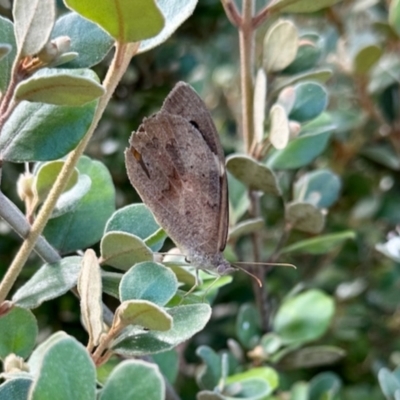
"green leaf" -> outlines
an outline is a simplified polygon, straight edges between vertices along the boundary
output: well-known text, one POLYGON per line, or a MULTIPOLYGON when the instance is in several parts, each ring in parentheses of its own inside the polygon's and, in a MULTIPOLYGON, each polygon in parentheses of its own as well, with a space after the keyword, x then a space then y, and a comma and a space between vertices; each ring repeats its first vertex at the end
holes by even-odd
POLYGON ((274 331, 281 337, 283 342, 287 344, 294 343, 303 343, 312 341, 318 339, 325 333, 329 326, 334 313, 334 302, 332 298, 321 291, 312 289, 288 299, 280 306, 273 322, 274 331))
POLYGON ((247 212, 250 203, 246 186, 242 182, 237 179, 228 171, 227 176, 229 192, 230 216, 229 214, 230 221, 233 225, 247 212))
POLYGON ((391 371, 386 368, 381 368, 378 373, 378 380, 382 391, 387 398, 392 398, 394 395, 396 391, 400 389, 400 381, 391 371))
POLYGON ((389 4, 389 23, 399 36, 400 32, 400 0, 392 0, 389 4))
POLYGON ((289 121, 285 110, 283 106, 279 104, 275 104, 270 108, 269 118, 270 122, 269 137, 270 142, 274 147, 274 148, 279 150, 284 149, 287 145, 289 141, 290 134, 289 121))
POLYGON ((297 382, 291 387, 290 394, 290 399, 288 400, 307 400, 309 399, 308 394, 309 396, 309 384, 305 382, 297 382))
POLYGON ((107 221, 115 209, 115 189, 109 172, 102 162, 92 160, 84 155, 79 161, 77 167, 81 174, 87 174, 90 178, 92 182, 90 189, 86 195, 81 200, 78 206, 71 211, 59 217, 51 219, 48 223, 43 233, 47 240, 62 253, 69 253, 87 247, 99 241, 107 221))
POLYGON ((373 45, 368 45, 364 47, 359 50, 354 58, 353 63, 353 69, 356 74, 367 74, 380 58, 383 52, 383 48, 375 44, 371 44, 373 45))
POLYGON ((92 71, 87 69, 77 70, 55 69, 44 69, 35 74, 31 77, 21 82, 17 87, 15 93, 15 97, 16 101, 24 100, 62 106, 81 106, 90 102, 100 97, 104 94, 104 90, 103 86, 99 84, 97 75, 92 71))
POLYGON ((264 353, 268 355, 274 354, 278 351, 282 344, 282 341, 280 337, 276 334, 272 332, 270 332, 264 335, 263 335, 260 341, 260 345, 262 348, 264 353))
POLYGON ((153 260, 153 253, 140 238, 134 235, 123 232, 107 232, 103 237, 101 241, 101 247, 102 263, 112 266, 121 270, 126 271, 135 264, 140 262, 153 260))
POLYGON ((7 44, 0 43, 0 61, 4 58, 10 53, 12 49, 11 45, 7 44))
POLYGON ((222 364, 221 356, 217 354, 214 350, 207 346, 204 345, 197 348, 196 351, 197 356, 201 358, 204 364, 204 368, 202 368, 196 376, 196 381, 201 388, 211 390, 215 388, 218 384, 222 376, 222 364))
POLYGON ((51 218, 55 218, 72 211, 77 208, 81 200, 89 191, 91 187, 92 182, 89 176, 80 174, 77 182, 71 189, 66 192, 62 193, 58 199, 56 205, 51 214, 51 218))
POLYGON ((239 340, 243 346, 247 349, 251 349, 255 347, 258 343, 260 339, 261 333, 261 327, 259 314, 257 310, 253 305, 249 304, 243 304, 239 309, 236 321, 236 334, 239 340))
POLYGON ((339 233, 323 235, 313 238, 299 241, 282 249, 280 253, 282 254, 289 253, 296 253, 296 252, 316 255, 321 254, 325 254, 333 250, 340 245, 345 241, 349 239, 355 239, 356 235, 354 231, 344 231, 339 233))
POLYGON ((233 395, 238 398, 245 398, 261 400, 268 396, 278 387, 279 381, 279 377, 275 370, 269 367, 259 367, 257 368, 253 368, 245 372, 239 373, 229 377, 226 379, 227 386, 225 390, 229 393, 229 389, 236 390, 234 389, 240 387, 240 392, 233 395))
POLYGON ((90 345, 98 346, 104 329, 103 313, 102 294, 102 282, 101 271, 96 254, 93 249, 87 249, 82 260, 82 267, 80 271, 77 284, 77 288, 80 298, 81 317, 84 325, 89 335, 89 341, 90 345))
POLYGON ((58 332, 54 333, 36 347, 29 359, 27 363, 29 368, 30 373, 34 376, 38 375, 41 367, 43 358, 49 349, 56 343, 64 339, 69 337, 65 332, 61 331, 56 331, 58 332))
MULTIPOLYGON (((113 214, 107 223, 105 228, 105 232, 118 231, 129 233, 138 237, 145 241, 157 232, 160 228, 150 210, 142 203, 137 204, 133 204, 120 209, 113 214)), ((159 251, 163 245, 166 237, 165 234, 160 236, 158 241, 149 246, 153 251, 159 251)))
POLYGON ((295 85, 295 99, 296 99, 289 115, 290 119, 300 122, 311 120, 319 116, 325 109, 328 102, 328 97, 326 89, 321 84, 313 82, 302 82, 295 85))
POLYGON ((280 71, 282 70, 292 63, 296 56, 298 45, 298 35, 296 27, 290 20, 279 20, 270 27, 264 38, 263 49, 263 65, 267 72, 273 72, 280 71))
POLYGON ((13 6, 14 28, 18 49, 22 56, 32 56, 38 53, 48 41, 55 21, 55 4, 53 0, 33 0, 29 1, 19 0, 15 0, 13 6))
POLYGON ((209 391, 205 390, 197 393, 196 400, 226 400, 227 398, 227 397, 217 393, 218 392, 209 391))
POLYGON ((184 21, 188 19, 193 12, 199 0, 158 0, 157 4, 165 18, 163 29, 154 37, 141 41, 138 53, 143 53, 159 45, 167 40, 178 28, 184 21))
POLYGON ((152 400, 165 400, 165 385, 164 380, 158 369, 155 365, 139 360, 127 360, 120 363, 112 372, 108 378, 100 394, 100 400, 152 400))
POLYGON ((279 361, 279 366, 285 369, 299 369, 319 367, 333 364, 337 362, 341 359, 346 356, 346 352, 340 348, 332 346, 311 346, 309 347, 305 347, 285 354, 279 361))
POLYGON ((299 82, 308 81, 314 81, 324 83, 330 79, 333 75, 333 71, 325 68, 319 69, 314 69, 310 71, 302 72, 292 76, 288 77, 280 77, 275 80, 272 86, 272 92, 277 92, 288 86, 293 85, 299 82))
POLYGON ((114 41, 107 33, 96 24, 84 18, 78 14, 72 12, 64 15, 56 21, 52 34, 52 39, 61 36, 66 36, 70 37, 71 41, 70 51, 79 53, 77 57, 68 63, 63 65, 63 68, 89 68, 97 64, 102 61, 112 48, 114 41))
POLYGON ((371 145, 361 149, 360 154, 368 158, 369 159, 378 163, 395 171, 400 171, 400 160, 394 148, 389 144, 385 143, 383 144, 376 144, 372 146, 371 145))
POLYGON ((10 399, 15 400, 26 400, 28 397, 29 390, 33 380, 26 378, 20 378, 16 379, 6 380, 4 383, 0 385, 0 400, 6 400, 10 399))
POLYGON ((162 374, 168 381, 172 386, 175 382, 179 372, 179 361, 180 363, 179 357, 177 351, 175 349, 161 353, 155 354, 152 357, 153 361, 157 364, 162 374))
POLYGON ((35 318, 31 311, 18 307, 13 307, 9 312, 0 317, 0 358, 3 360, 9 354, 13 353, 21 357, 26 358, 31 352, 33 350, 38 332, 38 326, 35 318))
POLYGON ((36 308, 45 301, 58 297, 65 293, 76 285, 79 272, 81 268, 81 257, 75 256, 65 258, 56 263, 50 264, 45 264, 21 287, 17 291, 12 297, 12 301, 18 305, 27 308, 36 308))
POLYGON ((0 16, 0 37, 2 43, 7 44, 11 46, 11 51, 5 57, 1 58, 0 63, 0 91, 4 93, 9 83, 11 76, 11 71, 14 60, 16 56, 17 47, 15 38, 14 33, 14 27, 12 22, 4 17, 0 16))
POLYGON ((334 127, 329 121, 321 121, 321 125, 312 129, 307 129, 307 126, 304 126, 299 137, 289 142, 287 146, 282 150, 278 150, 272 153, 267 161, 267 165, 272 169, 296 169, 309 164, 319 155, 323 152, 326 147, 334 127))
POLYGON ((169 269, 160 264, 152 262, 141 262, 130 269, 123 277, 120 286, 120 297, 121 301, 136 299, 147 300, 161 306, 165 305, 175 294, 178 288, 178 282, 174 273, 169 269))
POLYGON ((291 13, 309 13, 317 11, 331 6, 343 0, 320 0, 316 1, 312 0, 275 0, 270 3, 267 8, 272 12, 291 13))
POLYGON ((58 106, 39 103, 22 102, 17 107, 5 124, 0 137, 0 151, 6 161, 17 162, 25 162, 54 160, 62 157, 75 148, 87 131, 91 123, 97 103, 92 102, 80 107, 58 106))
POLYGON ((122 329, 129 325, 134 325, 139 326, 147 330, 160 331, 167 331, 171 330, 172 324, 172 318, 165 310, 146 300, 128 300, 121 303, 121 305, 116 310, 113 324, 113 328, 122 329))
POLYGON ((335 374, 331 372, 325 372, 319 374, 312 379, 309 384, 309 400, 319 400, 321 399, 332 400, 336 399, 342 384, 339 377, 335 374))
POLYGON ((154 0, 137 0, 133 1, 127 0, 121 0, 118 2, 111 0, 104 0, 100 1, 94 0, 88 0, 84 2, 77 0, 65 0, 65 4, 71 9, 75 11, 84 17, 98 24, 114 38, 121 43, 136 42, 153 37, 159 33, 164 26, 164 18, 157 5, 154 0))
POLYGON ((285 211, 285 218, 288 223, 295 229, 301 230, 301 231, 314 234, 321 232, 324 227, 325 221, 325 216, 322 211, 317 208, 311 204, 302 202, 292 202, 286 204, 285 211))
POLYGON ((229 172, 237 179, 247 186, 251 190, 257 190, 275 195, 280 195, 280 190, 275 176, 272 170, 251 158, 252 157, 237 155, 233 155, 227 158, 226 165, 229 172))
POLYGON ((320 36, 314 33, 309 33, 300 36, 299 41, 299 45, 295 60, 283 71, 286 74, 297 74, 301 72, 306 71, 314 67, 317 63, 321 56, 321 47, 320 43, 323 41, 320 36))
POLYGON ((341 181, 338 175, 335 174, 329 170, 325 169, 319 169, 319 170, 308 173, 302 176, 294 185, 294 199, 298 201, 307 202, 314 205, 319 208, 327 208, 333 205, 337 201, 341 187, 341 181))
MULTIPOLYGON (((64 164, 64 161, 54 161, 41 164, 35 173, 34 186, 34 192, 38 199, 38 204, 45 200, 62 168, 64 164)), ((63 192, 70 190, 78 181, 79 173, 77 169, 75 169, 67 184, 63 192)))
POLYGON ((85 347, 72 337, 65 337, 54 343, 49 347, 43 356, 38 376, 34 379, 29 398, 33 400, 51 399, 64 400, 88 400, 95 399, 96 378, 95 367, 85 347))
POLYGON ((114 298, 119 299, 119 286, 123 275, 119 273, 104 271, 102 271, 102 281, 103 291, 111 296, 116 297, 114 298))
POLYGON ((260 231, 264 228, 265 224, 263 218, 255 218, 253 219, 249 219, 241 222, 234 226, 229 232, 229 238, 230 240, 239 238, 239 237, 260 231))
POLYGON ((133 329, 127 335, 116 340, 113 344, 113 348, 116 353, 126 356, 139 356, 162 352, 174 348, 179 344, 187 340, 196 333, 202 330, 208 321, 211 315, 211 309, 208 304, 200 304, 184 305, 170 309, 168 313, 173 319, 173 325, 171 330, 164 332, 139 332, 133 329))

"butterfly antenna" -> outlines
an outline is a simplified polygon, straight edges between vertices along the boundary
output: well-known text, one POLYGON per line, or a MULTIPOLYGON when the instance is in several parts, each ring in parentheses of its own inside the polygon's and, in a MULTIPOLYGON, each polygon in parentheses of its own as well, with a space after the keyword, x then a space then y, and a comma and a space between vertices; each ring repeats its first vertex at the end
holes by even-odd
POLYGON ((232 265, 234 266, 238 269, 242 271, 253 278, 253 280, 254 278, 260 287, 262 287, 263 286, 261 280, 254 274, 253 274, 244 268, 236 264, 239 264, 237 263, 236 263, 232 265))
POLYGON ((296 269, 298 268, 293 264, 289 263, 278 263, 260 262, 235 262, 235 265, 239 264, 252 265, 272 266, 281 266, 290 267, 296 269))

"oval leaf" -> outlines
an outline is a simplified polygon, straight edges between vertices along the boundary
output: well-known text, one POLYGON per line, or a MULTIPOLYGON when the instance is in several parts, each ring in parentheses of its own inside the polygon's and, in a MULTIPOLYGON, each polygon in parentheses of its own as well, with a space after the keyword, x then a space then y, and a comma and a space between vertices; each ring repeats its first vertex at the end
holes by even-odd
POLYGON ((31 311, 18 307, 13 307, 9 312, 0 317, 0 357, 3 361, 7 355, 13 353, 25 359, 31 352, 34 346, 38 332, 38 326, 35 318, 31 311))
POLYGON ((328 101, 328 97, 326 89, 318 83, 312 82, 300 82, 295 87, 295 102, 288 118, 301 122, 307 121, 315 118, 321 114, 326 108, 328 101))
POLYGON ((254 87, 253 113, 254 125, 254 139, 257 143, 261 143, 263 139, 264 135, 265 108, 266 103, 267 87, 267 77, 263 69, 259 69, 257 73, 256 80, 254 87))
POLYGON ((50 345, 43 357, 42 362, 40 367, 39 374, 33 382, 29 398, 33 400, 47 399, 68 400, 72 398, 76 399, 95 400, 96 396, 96 371, 93 362, 84 346, 75 339, 71 337, 66 337, 50 345))
POLYGON ((104 88, 96 81, 97 76, 90 70, 60 70, 54 69, 52 70, 46 70, 46 73, 36 74, 32 77, 21 82, 17 87, 15 94, 15 99, 19 101, 23 100, 63 106, 81 106, 94 100, 100 97, 104 94, 104 88))
POLYGON ((269 29, 264 39, 263 52, 263 65, 267 72, 273 72, 282 70, 292 63, 296 56, 298 45, 298 36, 296 27, 291 21, 285 20, 280 20, 273 24, 269 29))
POLYGON ((120 297, 121 301, 135 299, 146 300, 161 306, 165 305, 175 294, 178 288, 178 282, 174 273, 169 269, 160 264, 152 262, 142 262, 131 268, 123 277, 120 286, 120 297))
POLYGON ((53 264, 44 264, 31 278, 27 283, 17 290, 12 299, 13 302, 26 308, 35 308, 45 301, 58 297, 66 292, 76 285, 81 265, 81 257, 74 256, 65 258, 58 262, 53 264))
POLYGON ((129 325, 136 325, 149 330, 162 331, 167 331, 171 329, 172 325, 172 317, 165 311, 161 308, 150 302, 145 300, 128 300, 130 301, 125 301, 116 309, 113 325, 114 329, 122 329, 129 325))
POLYGON ((52 0, 32 0, 28 1, 22 0, 16 0, 13 4, 14 28, 18 49, 22 56, 32 56, 38 53, 48 41, 52 30, 55 19, 55 2, 52 0))
POLYGON ((280 190, 278 186, 276 178, 273 172, 267 167, 247 156, 234 155, 227 158, 226 164, 227 168, 232 175, 247 186, 251 190, 257 190, 276 195, 280 195, 280 190))
POLYGON ((325 217, 323 213, 317 208, 311 204, 307 203, 297 202, 293 202, 286 205, 285 214, 285 218, 287 222, 291 224, 293 228, 309 233, 315 234, 321 232, 324 227, 325 221, 325 217))
POLYGON ((275 104, 271 107, 269 116, 270 120, 270 124, 269 139, 272 145, 277 149, 284 149, 287 145, 289 140, 290 132, 289 125, 289 121, 285 109, 279 104, 275 104))
POLYGON ((100 400, 114 400, 119 399, 140 400, 144 399, 149 400, 165 400, 165 385, 164 380, 159 370, 155 365, 139 360, 129 360, 121 363, 114 369, 108 378, 101 392, 100 400))
POLYGON ((77 57, 67 64, 62 66, 65 68, 89 68, 101 62, 110 51, 114 44, 114 40, 102 29, 98 25, 75 13, 75 11, 64 15, 56 21, 52 34, 52 39, 62 36, 68 36, 71 40, 71 44, 70 51, 78 53, 77 57))
POLYGON ((274 331, 280 336, 283 342, 287 344, 292 343, 302 343, 312 341, 318 339, 325 333, 329 326, 334 313, 334 302, 332 298, 319 290, 310 290, 290 298, 282 304, 277 313, 273 322, 274 331))
POLYGON ((101 246, 102 263, 112 266, 121 270, 126 271, 135 264, 145 261, 153 261, 153 253, 145 244, 141 239, 134 235, 122 232, 108 232, 102 237, 101 246))
POLYGON ((179 306, 168 310, 168 314, 173 318, 173 328, 165 332, 139 332, 132 330, 132 333, 114 342, 113 347, 114 351, 118 354, 129 356, 141 356, 141 355, 157 353, 171 349, 190 338, 196 333, 202 330, 210 318, 211 314, 211 309, 208 304, 195 304, 179 306))
POLYGON ((67 6, 86 18, 98 24, 120 43, 136 42, 153 37, 161 31, 164 25, 164 18, 157 5, 154 0, 137 0, 133 1, 127 0, 121 0, 117 2, 110 0, 103 0, 99 2, 95 0, 87 0, 83 2, 79 0, 64 0, 67 6))
POLYGON ((188 19, 193 12, 197 4, 198 0, 158 0, 157 4, 165 18, 165 24, 162 30, 154 37, 141 41, 138 53, 142 53, 151 49, 166 41, 177 29, 184 21, 188 19))
MULTIPOLYGON (((137 204, 133 204, 120 209, 113 214, 107 223, 105 228, 105 232, 118 231, 129 233, 138 237, 145 241, 154 235, 160 228, 150 210, 142 203, 137 204)), ((160 250, 166 237, 166 234, 159 236, 157 240, 149 246, 154 252, 160 250)))

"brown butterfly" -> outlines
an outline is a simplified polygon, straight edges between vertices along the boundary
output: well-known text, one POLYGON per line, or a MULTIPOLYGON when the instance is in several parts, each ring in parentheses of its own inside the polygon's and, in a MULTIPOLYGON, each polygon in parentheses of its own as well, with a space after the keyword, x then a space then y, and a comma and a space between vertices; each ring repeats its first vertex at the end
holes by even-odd
POLYGON ((222 254, 226 245, 228 230, 228 194, 224 156, 217 132, 210 114, 202 100, 188 84, 179 81, 166 98, 160 111, 149 118, 145 118, 137 131, 132 133, 130 140, 130 147, 125 150, 126 167, 130 181, 144 202, 151 210, 160 225, 185 255, 188 262, 198 269, 202 269, 222 275, 234 270, 222 254))

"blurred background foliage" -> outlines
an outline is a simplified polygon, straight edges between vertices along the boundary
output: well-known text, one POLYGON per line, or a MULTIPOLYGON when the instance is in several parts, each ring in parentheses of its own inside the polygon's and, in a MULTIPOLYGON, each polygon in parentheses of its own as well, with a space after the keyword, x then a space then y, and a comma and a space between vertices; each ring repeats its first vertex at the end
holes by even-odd
MULTIPOLYGON (((400 94, 400 25, 393 10, 389 25, 389 7, 395 7, 396 0, 344 0, 329 8, 310 14, 287 14, 282 16, 294 23, 303 42, 295 61, 283 71, 268 76, 268 108, 277 100, 272 85, 295 74, 324 69, 332 72, 323 84, 328 94, 327 113, 335 127, 325 150, 313 161, 295 169, 284 169, 277 173, 286 202, 292 198, 293 183, 309 172, 328 169, 340 177, 340 195, 327 214, 324 235, 353 230, 355 238, 330 247, 328 252, 299 251, 281 255, 278 261, 295 263, 297 269, 282 267, 271 268, 264 288, 269 295, 269 312, 274 316, 285 298, 307 288, 318 297, 323 291, 334 299, 335 307, 333 318, 322 337, 314 337, 313 346, 333 346, 334 352, 307 353, 296 357, 268 359, 266 349, 274 345, 274 336, 263 336, 254 302, 251 279, 243 273, 236 273, 233 282, 221 290, 213 306, 213 316, 205 330, 176 350, 180 357, 180 374, 175 383, 182 398, 191 400, 198 391, 199 374, 195 383, 196 369, 206 358, 198 346, 208 346, 216 352, 226 348, 228 340, 230 349, 244 365, 271 364, 279 372, 281 393, 292 388, 292 394, 276 398, 300 399, 299 381, 313 382, 314 394, 303 398, 378 399, 395 398, 385 382, 391 379, 391 371, 400 366, 400 313, 400 253, 396 228, 400 221, 400 94), (330 391, 317 391, 325 382, 330 391), (262 357, 253 349, 262 346, 262 357), (321 397, 320 393, 329 393, 333 397, 321 397)), ((111 172, 117 193, 117 208, 139 201, 126 176, 123 153, 131 131, 136 129, 143 118, 157 111, 174 83, 180 80, 190 82, 201 95, 211 112, 227 155, 244 151, 237 118, 240 108, 238 35, 236 30, 227 19, 220 2, 216 0, 200 0, 195 12, 171 38, 160 46, 135 58, 117 90, 87 150, 89 156, 103 161, 111 172)), ((80 323, 78 301, 69 293, 34 310, 43 334, 61 329, 84 341, 86 335, 80 323)), ((265 255, 275 248, 284 228, 284 208, 280 199, 266 194, 260 201, 265 222, 265 255)), ((0 270, 4 271, 18 248, 20 240, 1 223, 0 270)), ((7 163, 3 173, 3 191, 18 203, 15 191, 15 183, 22 166, 7 163)), ((274 17, 257 30, 256 57, 261 60, 263 38, 268 29, 278 20, 274 17)), ((247 239, 237 241, 239 259, 251 261, 251 247, 247 239)), ((293 231, 285 245, 314 237, 311 233, 293 231)), ((40 262, 34 256, 21 277, 21 282, 32 274, 40 262)), ((109 58, 94 68, 99 76, 103 77, 109 58)), ((175 352, 168 361, 159 356, 158 363, 174 364, 175 352)), ((315 311, 329 314, 329 305, 315 311)), ((317 301, 311 298, 304 306, 310 307, 317 301)), ((0 8, 2 15, 9 16, 8 8, 0 8)), ((66 12, 59 1, 59 13, 66 12)), ((258 0, 259 8, 265 3, 258 0)))

